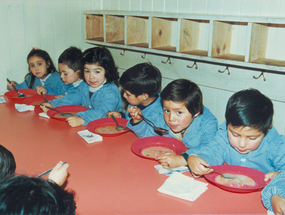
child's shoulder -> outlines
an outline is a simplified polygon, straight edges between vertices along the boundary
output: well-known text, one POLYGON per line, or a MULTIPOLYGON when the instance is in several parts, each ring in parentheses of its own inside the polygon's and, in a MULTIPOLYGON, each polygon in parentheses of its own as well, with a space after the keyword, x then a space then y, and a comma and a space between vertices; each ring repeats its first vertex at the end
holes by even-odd
POLYGON ((285 136, 278 133, 278 132, 275 127, 272 127, 267 133, 265 137, 263 138, 268 142, 270 142, 278 144, 285 144, 285 136))

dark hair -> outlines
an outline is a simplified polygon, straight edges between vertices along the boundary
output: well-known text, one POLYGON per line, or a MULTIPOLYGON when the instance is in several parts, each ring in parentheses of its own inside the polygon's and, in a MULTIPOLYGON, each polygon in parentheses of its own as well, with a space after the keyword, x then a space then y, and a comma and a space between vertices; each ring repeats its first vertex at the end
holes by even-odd
POLYGON ((144 93, 148 94, 149 97, 153 97, 160 92, 161 86, 161 80, 162 78, 160 70, 154 66, 148 63, 140 63, 126 70, 122 75, 119 81, 124 90, 128 90, 128 91, 136 96, 136 97, 143 94, 144 93))
POLYGON ((82 71, 79 73, 79 77, 82 79, 83 79, 83 75, 82 70, 83 70, 82 59, 82 51, 78 48, 73 46, 68 48, 59 56, 58 61, 58 63, 61 63, 66 65, 75 72, 79 70, 82 71))
MULTIPOLYGON (((43 50, 39 49, 32 49, 28 55, 27 58, 27 63, 30 58, 31 57, 36 56, 42 58, 49 67, 47 69, 47 75, 54 72, 57 72, 54 65, 52 60, 47 52, 43 50)), ((26 74, 25 79, 26 83, 30 89, 32 89, 36 78, 32 73, 29 66, 29 69, 28 67, 29 72, 30 73, 26 74), (31 81, 29 85, 28 84, 26 80, 30 75, 31 77, 31 81)))
POLYGON ((271 126, 274 112, 273 105, 270 99, 265 96, 255 89, 248 89, 237 92, 230 97, 227 104, 225 116, 227 124, 231 124, 233 126, 249 126, 257 129, 265 134, 266 134, 271 126))
POLYGON ((106 83, 114 82, 117 86, 118 84, 119 74, 116 67, 114 60, 110 52, 107 48, 103 47, 96 47, 94 48, 90 48, 84 51, 83 54, 83 65, 88 64, 97 64, 105 69, 105 73, 106 83))
POLYGON ((203 108, 204 110, 202 93, 201 91, 197 84, 188 80, 184 79, 178 79, 171 82, 165 87, 161 93, 161 100, 171 101, 178 102, 183 102, 188 110, 193 116, 197 113, 203 114, 203 108))
POLYGON ((76 205, 74 199, 74 193, 66 191, 56 184, 40 178, 35 178, 21 175, 19 176, 15 176, 3 182, 0 186, 0 214, 13 214, 46 215, 48 214, 52 215, 75 214, 76 205))
POLYGON ((10 177, 14 176, 15 171, 16 167, 16 165, 14 157, 12 153, 7 149, 4 146, 0 145, 0 182, 10 177))

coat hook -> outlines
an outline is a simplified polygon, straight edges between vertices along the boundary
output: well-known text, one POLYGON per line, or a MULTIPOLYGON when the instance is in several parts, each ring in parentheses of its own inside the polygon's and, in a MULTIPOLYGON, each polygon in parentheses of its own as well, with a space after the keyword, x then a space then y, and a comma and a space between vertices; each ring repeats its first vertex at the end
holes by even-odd
POLYGON ((262 71, 259 76, 253 76, 254 79, 258 79, 262 76, 263 76, 263 80, 266 81, 265 75, 263 71, 262 71))
POLYGON ((187 65, 187 68, 193 68, 195 65, 195 69, 198 69, 197 62, 195 60, 192 66, 187 65))
POLYGON ((224 69, 226 70, 220 71, 222 70, 218 70, 218 72, 223 73, 227 70, 228 71, 228 75, 230 75, 229 67, 228 66, 224 69))
POLYGON ((146 53, 145 52, 144 54, 140 56, 144 59, 146 58, 146 53))
POLYGON ((160 61, 165 64, 167 63, 171 64, 172 63, 170 57, 167 57, 169 58, 165 61, 160 61))
POLYGON ((123 56, 125 55, 125 50, 122 50, 124 51, 119 54, 123 56))

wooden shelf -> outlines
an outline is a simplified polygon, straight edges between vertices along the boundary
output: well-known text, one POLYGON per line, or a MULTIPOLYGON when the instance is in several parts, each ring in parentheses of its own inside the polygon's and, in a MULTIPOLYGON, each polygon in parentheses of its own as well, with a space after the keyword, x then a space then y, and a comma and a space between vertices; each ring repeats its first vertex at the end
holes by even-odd
POLYGON ((124 11, 101 11, 85 11, 86 19, 86 42, 88 43, 107 46, 127 50, 132 50, 147 53, 152 53, 170 57, 184 58, 196 61, 219 64, 229 66, 233 66, 265 71, 270 71, 285 72, 285 41, 283 37, 285 34, 285 18, 263 17, 241 17, 210 15, 186 14, 158 13, 139 13, 124 11))

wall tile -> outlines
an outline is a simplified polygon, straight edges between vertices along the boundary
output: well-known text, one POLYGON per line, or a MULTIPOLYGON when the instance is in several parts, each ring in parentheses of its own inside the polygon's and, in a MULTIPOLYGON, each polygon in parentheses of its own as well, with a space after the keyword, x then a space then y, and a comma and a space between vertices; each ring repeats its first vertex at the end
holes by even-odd
POLYGON ((260 0, 259 16, 277 16, 279 11, 279 4, 280 0, 260 0))
POLYGON ((219 0, 211 1, 212 0, 208 1, 207 12, 207 14, 223 14, 224 9, 224 5, 225 1, 223 0, 219 0))
POLYGON ((240 15, 243 16, 257 16, 259 11, 260 5, 260 0, 241 0, 241 11, 240 15))
POLYGON ((153 0, 153 12, 165 12, 165 1, 163 0, 153 0))
POLYGON ((178 1, 178 5, 177 7, 178 13, 191 13, 192 11, 192 0, 176 0, 178 1))
POLYGON ((178 5, 178 0, 165 0, 165 11, 167 14, 167 12, 172 13, 176 13, 178 12, 177 3, 178 5))
POLYGON ((141 9, 141 0, 130 0, 130 6, 129 7, 131 11, 140 11, 141 9))
POLYGON ((120 2, 120 10, 123 11, 129 11, 130 7, 130 1, 128 0, 119 0, 120 2))
POLYGON ((152 7, 152 2, 154 1, 150 0, 141 0, 142 6, 141 11, 146 12, 151 12, 153 10, 152 7))
POLYGON ((208 0, 192 0, 192 13, 205 14, 207 14, 208 2, 208 0))
POLYGON ((229 15, 236 16, 240 15, 241 0, 225 0, 223 6, 223 15, 229 15))

